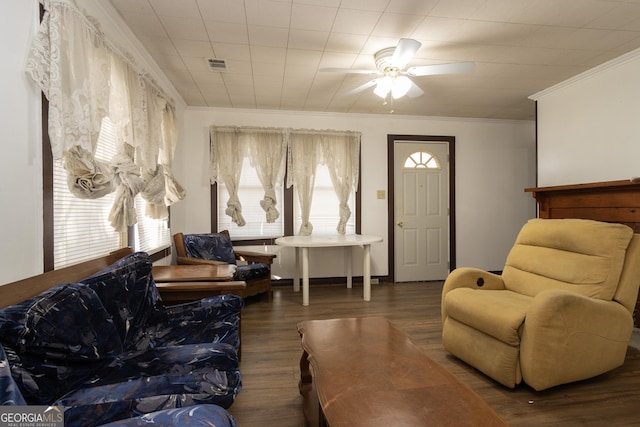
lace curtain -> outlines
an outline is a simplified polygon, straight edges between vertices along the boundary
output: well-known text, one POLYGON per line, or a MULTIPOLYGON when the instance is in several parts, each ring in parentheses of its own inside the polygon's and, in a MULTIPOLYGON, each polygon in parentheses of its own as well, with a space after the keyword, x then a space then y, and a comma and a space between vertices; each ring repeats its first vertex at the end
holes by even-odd
POLYGON ((340 235, 344 235, 346 231, 346 224, 351 215, 348 202, 351 191, 355 191, 358 185, 359 171, 360 133, 352 132, 320 131, 308 130, 292 130, 290 136, 288 167, 289 172, 287 186, 296 186, 301 212, 301 225, 299 235, 311 235, 314 227, 310 222, 310 214, 316 170, 319 164, 327 165, 333 186, 339 201, 339 219, 336 229, 340 235))
POLYGON ((95 24, 85 17, 72 1, 50 0, 45 2, 45 13, 28 55, 26 71, 37 83, 49 101, 49 116, 48 129, 54 161, 63 161, 68 177, 69 190, 77 197, 97 198, 114 191, 118 192, 108 220, 116 230, 121 231, 136 223, 133 199, 140 191, 147 201, 148 215, 154 218, 166 218, 168 214, 167 206, 185 198, 185 192, 172 175, 171 167, 176 141, 175 110, 157 86, 139 71, 105 39, 95 24), (95 150, 103 120, 108 117, 115 127, 117 154, 106 164, 95 159, 95 150))
POLYGON ((240 144, 239 133, 234 129, 219 129, 211 132, 211 152, 210 150, 212 170, 211 183, 216 182, 220 180, 226 184, 229 194, 229 198, 225 212, 238 226, 244 226, 246 223, 242 215, 242 209, 240 201, 238 197, 238 190, 243 160, 247 151, 247 147, 245 141, 240 144))
POLYGON ((211 183, 224 182, 230 194, 226 212, 238 226, 243 226, 245 222, 241 214, 242 206, 237 194, 244 156, 248 156, 250 163, 255 169, 264 190, 264 197, 260 202, 268 222, 274 222, 279 216, 274 188, 284 181, 285 163, 288 171, 286 187, 295 186, 301 211, 301 225, 298 235, 312 235, 313 227, 310 221, 310 215, 317 165, 327 164, 335 192, 339 200, 339 219, 336 229, 339 234, 345 234, 347 222, 351 215, 348 203, 351 192, 357 189, 359 174, 360 132, 346 132, 284 129, 272 128, 220 127, 212 126, 210 130, 210 151, 211 183))

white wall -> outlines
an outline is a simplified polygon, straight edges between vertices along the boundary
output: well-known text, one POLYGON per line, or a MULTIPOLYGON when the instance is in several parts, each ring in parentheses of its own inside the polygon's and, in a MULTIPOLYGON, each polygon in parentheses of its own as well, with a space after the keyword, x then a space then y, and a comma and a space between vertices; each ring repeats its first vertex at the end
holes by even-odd
POLYGON ((562 185, 627 179, 633 176, 640 176, 640 71, 640 49, 533 96, 538 102, 538 169, 540 186, 562 185))
POLYGON ((0 43, 2 47, 3 57, 0 69, 0 92, 3 98, 0 104, 0 139, 3 153, 0 157, 0 225, 2 232, 0 243, 0 283, 5 283, 42 272, 43 257, 42 220, 42 168, 40 92, 24 72, 28 46, 38 24, 38 1, 3 0, 0 9, 0 43))
MULTIPOLYGON (((387 192, 387 134, 447 135, 456 136, 457 265, 482 267, 491 270, 501 270, 518 231, 526 220, 535 216, 535 203, 529 193, 524 193, 524 188, 535 186, 535 145, 534 124, 530 122, 413 117, 389 115, 365 115, 196 108, 188 108, 185 113, 182 142, 177 152, 174 167, 175 174, 187 191, 187 199, 172 207, 172 232, 208 232, 210 228, 210 188, 208 178, 208 129, 210 125, 242 125, 362 131, 362 233, 380 235, 385 238, 385 243, 372 245, 372 275, 388 275, 387 224, 387 200, 376 199, 376 190, 382 189, 387 192)), ((312 277, 345 276, 342 249, 317 250, 311 268, 312 277)), ((273 272, 285 278, 292 277, 292 249, 270 247, 257 249, 279 253, 273 272)), ((353 274, 362 274, 361 269, 356 266, 353 274)))

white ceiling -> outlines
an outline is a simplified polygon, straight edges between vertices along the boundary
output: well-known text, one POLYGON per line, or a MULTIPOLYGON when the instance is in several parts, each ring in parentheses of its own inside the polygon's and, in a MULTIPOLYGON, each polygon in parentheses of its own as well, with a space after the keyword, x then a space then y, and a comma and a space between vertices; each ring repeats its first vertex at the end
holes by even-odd
POLYGON ((630 51, 640 48, 640 0, 110 0, 170 80, 189 106, 364 113, 390 113, 413 115, 513 119, 534 119, 534 104, 528 96, 630 51), (477 69, 469 74, 416 77, 414 81, 426 92, 419 98, 403 98, 387 105, 370 90, 352 96, 343 96, 347 92, 371 79, 370 75, 338 74, 317 71, 323 67, 374 68, 373 54, 380 49, 395 46, 402 37, 418 39, 423 45, 408 66, 465 61, 474 61, 477 69), (207 58, 225 59, 230 69, 226 72, 210 71, 207 58))

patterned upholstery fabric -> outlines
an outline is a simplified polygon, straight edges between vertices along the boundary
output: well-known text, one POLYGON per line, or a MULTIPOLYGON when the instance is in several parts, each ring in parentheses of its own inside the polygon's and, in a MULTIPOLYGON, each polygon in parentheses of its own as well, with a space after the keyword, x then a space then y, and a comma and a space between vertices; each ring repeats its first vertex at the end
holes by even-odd
POLYGON ((236 259, 231 240, 229 236, 224 234, 184 234, 184 240, 185 246, 188 256, 203 259, 221 261, 230 264, 236 264, 236 259))
MULTIPOLYGON (((219 234, 184 234, 185 249, 189 257, 226 262, 230 264, 237 264, 234 250, 229 236, 221 233, 219 234)), ((270 276, 270 268, 267 264, 261 263, 254 263, 246 265, 238 265, 233 280, 238 281, 248 281, 256 279, 270 276)))
POLYGON ((203 404, 191 407, 172 409, 155 412, 150 413, 139 417, 131 418, 103 425, 102 427, 134 427, 159 426, 191 426, 214 427, 236 427, 236 420, 219 406, 203 404))
POLYGON ((4 348, 0 362, 0 401, 6 404, 62 405, 65 409, 65 425, 87 427, 162 410, 211 403, 228 409, 242 387, 237 358, 239 315, 244 303, 240 296, 226 295, 164 308, 151 274, 151 263, 148 254, 136 253, 126 257, 102 271, 76 284, 62 284, 24 302, 0 310, 0 342, 4 348))
POLYGON ((0 405, 27 405, 20 391, 11 374, 10 365, 3 347, 0 344, 0 405))

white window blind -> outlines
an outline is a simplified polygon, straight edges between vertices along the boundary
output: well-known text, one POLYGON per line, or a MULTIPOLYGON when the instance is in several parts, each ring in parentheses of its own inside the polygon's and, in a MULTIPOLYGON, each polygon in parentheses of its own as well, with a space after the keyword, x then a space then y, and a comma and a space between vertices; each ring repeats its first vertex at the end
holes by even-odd
MULTIPOLYGON (((56 269, 101 256, 126 245, 127 240, 126 233, 118 233, 111 226, 108 220, 109 213, 114 201, 115 193, 96 199, 80 199, 71 194, 67 185, 67 175, 61 162, 54 161, 53 173, 54 247, 54 268, 56 269)), ((115 154, 115 136, 113 130, 113 124, 106 118, 102 123, 100 135, 95 155, 96 159, 108 162, 115 154)))
POLYGON ((276 187, 277 208, 281 215, 272 224, 266 221, 265 212, 259 204, 264 195, 264 190, 255 170, 250 164, 249 158, 244 158, 239 186, 238 197, 242 205, 242 214, 247 224, 242 227, 237 226, 225 212, 226 202, 229 198, 229 194, 224 183, 218 182, 218 204, 217 208, 218 224, 218 231, 229 230, 234 239, 271 238, 282 236, 284 232, 283 211, 283 185, 276 187))
MULTIPOLYGON (((339 200, 333 187, 328 169, 326 165, 317 165, 316 174, 309 220, 313 225, 313 235, 335 235, 339 216, 339 200)), ((346 225, 346 234, 355 234, 356 225, 355 210, 355 194, 353 191, 349 198, 348 205, 352 213, 346 225)), ((296 194, 294 198, 295 202, 294 218, 294 231, 300 230, 302 220, 300 212, 299 199, 296 194)))
POLYGON ((171 242, 170 231, 167 220, 158 220, 150 218, 144 215, 146 206, 146 202, 141 195, 136 195, 135 202, 137 219, 137 223, 134 227, 135 233, 135 248, 139 251, 149 252, 153 250, 171 246, 171 242))
MULTIPOLYGON (((60 162, 54 162, 54 268, 56 269, 101 256, 128 245, 128 233, 119 233, 114 230, 108 219, 115 197, 115 192, 99 199, 81 199, 72 195, 68 189, 66 172, 60 162)), ((171 246, 171 238, 167 220, 155 220, 144 215, 146 201, 138 194, 135 199, 137 223, 133 228, 135 250, 148 252, 171 246)), ((113 123, 106 117, 102 123, 95 158, 107 162, 116 154, 116 139, 113 123)))

